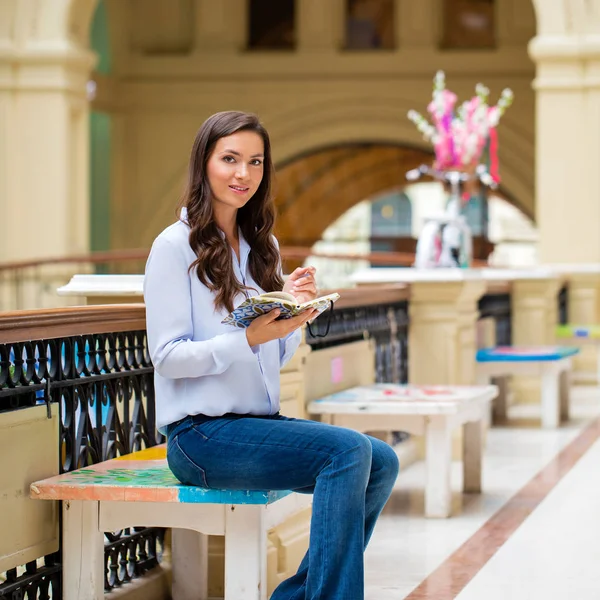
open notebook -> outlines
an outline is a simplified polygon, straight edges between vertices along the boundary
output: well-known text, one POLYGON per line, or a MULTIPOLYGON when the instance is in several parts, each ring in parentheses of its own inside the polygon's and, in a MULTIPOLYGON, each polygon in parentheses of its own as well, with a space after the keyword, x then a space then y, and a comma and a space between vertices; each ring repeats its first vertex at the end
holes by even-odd
POLYGON ((331 303, 337 301, 340 297, 338 293, 329 294, 304 303, 298 303, 294 296, 285 292, 271 292, 248 298, 223 320, 222 323, 229 324, 242 328, 248 327, 255 318, 277 308, 281 310, 281 314, 279 318, 289 318, 297 315, 309 308, 316 308, 318 312, 314 319, 330 307, 331 303))

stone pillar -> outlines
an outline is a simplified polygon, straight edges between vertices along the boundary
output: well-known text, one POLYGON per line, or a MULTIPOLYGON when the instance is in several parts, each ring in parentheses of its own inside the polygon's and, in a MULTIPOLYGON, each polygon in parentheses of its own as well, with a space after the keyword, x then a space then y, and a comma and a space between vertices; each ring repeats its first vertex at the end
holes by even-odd
POLYGON ((485 291, 485 283, 477 273, 457 270, 456 274, 462 278, 449 281, 424 281, 411 283, 409 342, 409 382, 417 384, 457 384, 471 385, 475 383, 476 327, 478 316, 478 301, 485 291))
MULTIPOLYGON (((568 291, 568 322, 578 324, 600 324, 600 271, 594 274, 574 273, 569 276, 568 291)), ((574 358, 574 370, 579 379, 597 380, 598 372, 598 347, 594 345, 586 345, 581 347, 581 354, 574 358)))
POLYGON ((529 45, 530 56, 536 63, 537 70, 534 85, 536 92, 536 218, 540 234, 539 253, 541 263, 575 262, 586 263, 600 263, 600 237, 598 231, 600 220, 600 177, 597 172, 600 160, 600 46, 597 33, 600 29, 600 0, 534 0, 538 21, 538 34, 529 45), (577 243, 570 241, 575 235, 577 243))
POLYGON ((60 45, 56 40, 36 41, 35 45, 26 46, 0 59, 0 141, 0 196, 7 205, 1 208, 8 219, 2 233, 1 260, 14 260, 81 253, 89 251, 89 216, 88 181, 89 145, 88 104, 86 86, 95 58, 91 53, 60 45))
POLYGON ((212 0, 195 0, 195 34, 194 47, 196 52, 207 53, 234 53, 244 49, 247 43, 248 13, 247 2, 243 0, 220 0, 216 2, 212 0))
MULTIPOLYGON (((433 270, 423 276, 432 279, 428 281, 415 281, 411 283, 409 305, 409 338, 408 343, 409 371, 408 380, 410 384, 472 385, 476 384, 476 368, 478 300, 485 292, 486 285, 480 275, 473 271, 457 270, 433 270)), ((461 460, 463 451, 462 429, 457 429, 452 436, 452 455, 454 460, 461 460)), ((417 443, 417 454, 424 459, 426 451, 424 438, 418 438, 417 443)))
POLYGON ((298 47, 298 52, 318 52, 331 53, 340 49, 344 41, 345 9, 345 0, 299 0, 296 4, 297 8, 296 19, 297 17, 298 47))
MULTIPOLYGON (((568 323, 578 325, 600 325, 600 264, 561 264, 550 267, 565 278, 568 292, 567 300, 568 312, 568 323)), ((582 344, 581 353, 573 358, 575 376, 577 380, 596 381, 598 376, 598 347, 594 344, 582 344)))
MULTIPOLYGON (((517 278, 513 280, 511 297, 512 331, 512 344, 530 346, 556 344, 555 330, 558 323, 558 294, 561 284, 560 279, 556 275, 545 272, 524 274, 521 278, 517 278)), ((513 377, 512 389, 517 403, 540 403, 541 397, 540 378, 526 377, 513 377)))

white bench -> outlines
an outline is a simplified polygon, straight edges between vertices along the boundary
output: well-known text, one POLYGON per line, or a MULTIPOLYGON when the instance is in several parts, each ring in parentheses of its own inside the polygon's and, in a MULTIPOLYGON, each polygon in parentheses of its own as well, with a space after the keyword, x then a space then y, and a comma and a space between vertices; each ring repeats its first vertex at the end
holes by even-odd
POLYGON ((494 406, 494 420, 501 422, 507 419, 507 390, 506 377, 513 375, 522 375, 537 376, 541 378, 541 419, 543 428, 557 428, 562 420, 568 420, 570 399, 570 374, 572 367, 572 357, 579 352, 579 348, 554 346, 531 347, 525 346, 498 346, 497 348, 479 349, 476 356, 477 364, 477 382, 483 385, 493 380, 498 384, 499 394, 494 406))
POLYGON ((425 511, 426 517, 448 517, 451 513, 451 489, 452 431, 459 427, 463 427, 463 488, 465 492, 481 493, 482 446, 483 442, 482 426, 489 412, 490 403, 497 393, 496 386, 428 386, 381 384, 374 384, 352 388, 311 402, 307 408, 309 413, 320 416, 321 421, 363 432, 396 430, 426 436, 426 468, 425 511))
POLYGON ((225 535, 225 600, 267 600, 267 531, 310 504, 312 497, 285 491, 243 491, 211 490, 179 484, 166 465, 166 447, 160 446, 33 483, 30 492, 32 499, 63 500, 63 600, 101 600, 104 595, 104 531, 116 531, 133 526, 165 527, 173 529, 172 543, 173 597, 177 600, 207 600, 208 535, 225 535))

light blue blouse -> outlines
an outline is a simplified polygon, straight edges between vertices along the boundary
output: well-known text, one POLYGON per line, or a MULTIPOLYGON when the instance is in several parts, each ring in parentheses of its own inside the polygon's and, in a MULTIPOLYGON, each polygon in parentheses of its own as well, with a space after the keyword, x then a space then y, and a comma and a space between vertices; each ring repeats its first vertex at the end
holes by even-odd
MULTIPOLYGON (((269 342, 253 348, 248 345, 245 330, 220 323, 228 313, 225 309, 216 310, 214 304, 215 294, 200 282, 194 270, 187 270, 196 257, 189 243, 189 229, 183 212, 180 220, 167 228, 154 241, 146 266, 144 288, 149 352, 155 369, 156 424, 163 433, 166 426, 189 415, 202 414, 214 417, 228 413, 263 415, 278 413, 280 395, 279 370, 293 355, 300 343, 301 333, 297 330, 286 338, 269 342)), ((240 283, 256 288, 258 292, 248 291, 249 296, 264 292, 252 278, 248 269, 248 256, 251 248, 240 233, 240 262, 232 251, 234 272, 240 283)), ((234 299, 234 307, 246 299, 243 293, 234 299)))

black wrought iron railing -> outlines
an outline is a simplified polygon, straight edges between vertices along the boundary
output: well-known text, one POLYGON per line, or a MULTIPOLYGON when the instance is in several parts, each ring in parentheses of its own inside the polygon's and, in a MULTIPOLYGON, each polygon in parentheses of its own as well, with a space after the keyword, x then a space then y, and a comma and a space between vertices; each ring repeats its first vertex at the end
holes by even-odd
MULTIPOLYGON (((135 330, 115 333, 90 333, 0 344, 0 412, 23 410, 41 404, 58 404, 60 417, 60 472, 66 472, 157 444, 164 440, 155 428, 153 369, 148 353, 145 330, 135 330)), ((161 559, 165 530, 157 528, 132 528, 105 534, 105 590, 111 590, 157 566, 161 559)), ((59 553, 39 559, 0 575, 0 600, 61 600, 61 558, 59 553)))
MULTIPOLYGON (((94 306, 0 314, 0 413, 56 404, 60 415, 60 457, 59 472, 66 472, 157 444, 164 440, 155 427, 153 372, 144 329, 145 312, 142 305, 104 307, 94 306)), ((379 290, 371 299, 369 293, 343 294, 349 302, 335 309, 328 335, 324 338, 307 336, 307 342, 316 349, 371 337, 375 341, 377 382, 407 382, 408 366, 408 308, 405 295, 394 290, 387 295, 379 290)), ((148 571, 160 563, 164 540, 163 528, 132 528, 105 534, 105 590, 112 590, 148 571)), ((0 574, 0 600, 61 600, 62 556, 58 552, 0 574)), ((321 333, 326 321, 322 316, 312 327, 316 334, 321 333)))
POLYGON ((568 286, 564 285, 561 289, 558 295, 558 308, 559 324, 564 325, 568 324, 569 321, 568 316, 568 286))
POLYGON ((511 319, 511 298, 510 293, 490 293, 483 296, 479 301, 479 314, 480 318, 493 318, 495 322, 496 344, 503 346, 509 346, 512 342, 511 319))
POLYGON ((328 333, 325 337, 317 337, 324 334, 327 326, 327 315, 322 315, 311 327, 314 337, 307 332, 306 341, 314 350, 330 347, 372 337, 375 342, 376 382, 403 383, 408 382, 408 304, 405 300, 391 303, 334 308, 328 333))

